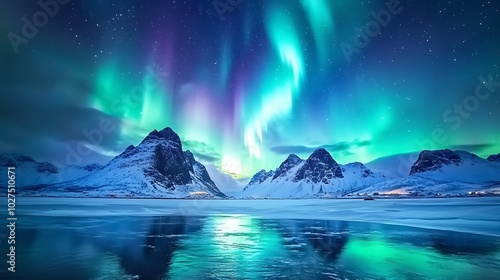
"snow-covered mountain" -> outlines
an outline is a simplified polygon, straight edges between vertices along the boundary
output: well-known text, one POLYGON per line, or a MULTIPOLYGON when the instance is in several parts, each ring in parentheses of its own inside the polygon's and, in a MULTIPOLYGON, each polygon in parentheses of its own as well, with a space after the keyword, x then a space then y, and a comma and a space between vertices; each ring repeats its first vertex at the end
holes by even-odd
POLYGON ((500 181, 500 163, 487 160, 480 157, 474 154, 464 151, 439 150, 437 151, 423 151, 411 169, 410 174, 431 179, 446 181, 455 181, 481 183, 500 181))
POLYGON ((464 151, 454 151, 448 150, 422 151, 410 170, 409 176, 389 180, 372 186, 360 192, 372 193, 376 192, 387 193, 407 193, 414 192, 426 195, 441 193, 442 194, 455 194, 482 191, 495 191, 500 189, 500 162, 485 159, 481 158, 474 154, 464 151))
POLYGON ((88 175, 102 168, 102 166, 98 164, 93 164, 85 166, 60 166, 60 167, 48 162, 38 162, 29 156, 18 154, 0 154, 0 166, 7 167, 16 167, 16 186, 21 187, 50 184, 55 184, 80 178, 88 175))
POLYGON ((365 164, 369 169, 373 171, 378 172, 389 178, 399 178, 408 176, 411 168, 419 156, 418 152, 414 153, 398 154, 379 158, 365 164))
MULTIPOLYGON (((448 194, 462 194, 470 192, 500 192, 500 154, 490 156, 486 159, 465 151, 440 150, 434 151, 423 151, 417 155, 413 154, 396 155, 379 159, 364 165, 362 163, 338 164, 325 149, 319 148, 305 160, 292 153, 276 170, 262 170, 255 174, 241 192, 236 192, 242 188, 241 183, 232 178, 227 178, 214 168, 210 172, 216 175, 217 182, 226 187, 231 183, 233 187, 232 194, 237 197, 294 198, 336 197, 359 193, 364 194, 391 194, 417 193, 421 195, 448 194)), ((5 167, 16 166, 17 180, 16 184, 24 195, 143 197, 168 198, 199 197, 225 197, 216 185, 204 165, 198 162, 190 151, 183 151, 179 136, 169 127, 161 131, 153 130, 137 147, 131 146, 104 166, 94 164, 81 167, 57 165, 46 162, 38 162, 28 156, 17 154, 0 154, 0 165, 5 167)))
POLYGON ((253 176, 249 183, 239 195, 241 197, 295 198, 307 198, 331 196, 342 196, 365 188, 386 179, 382 174, 376 173, 370 170, 360 163, 353 163, 343 166, 338 164, 325 149, 319 148, 305 161, 292 154, 275 170, 271 171, 262 170, 253 176))
POLYGON ((178 135, 170 128, 166 128, 160 131, 154 130, 136 147, 130 146, 122 153, 110 161, 107 165, 85 177, 69 182, 48 186, 39 191, 45 195, 86 196, 149 197, 159 198, 188 197, 221 197, 225 196, 217 187, 210 177, 205 167, 195 160, 191 152, 182 150, 182 144, 178 135))
POLYGON ((326 150, 318 148, 306 161, 302 160, 295 155, 290 155, 276 170, 268 171, 263 170, 254 175, 250 182, 240 194, 240 197, 297 198, 336 196, 361 193, 371 194, 375 193, 394 194, 417 193, 423 195, 448 194, 464 194, 469 192, 492 191, 500 191, 500 163, 498 154, 484 159, 465 151, 440 150, 434 151, 423 151, 419 154, 406 154, 383 158, 369 163, 376 171, 360 163, 352 163, 345 165, 338 165, 326 150))

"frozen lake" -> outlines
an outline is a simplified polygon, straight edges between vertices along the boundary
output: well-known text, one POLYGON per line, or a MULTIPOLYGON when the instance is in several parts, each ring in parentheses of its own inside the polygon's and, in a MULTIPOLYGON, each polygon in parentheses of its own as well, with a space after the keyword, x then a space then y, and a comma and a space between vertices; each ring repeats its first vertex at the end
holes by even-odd
MULTIPOLYGON (((500 200, 495 198, 393 200, 364 201, 360 200, 157 200, 33 198, 20 197, 18 201, 17 240, 17 271, 14 279, 261 279, 500 279, 500 200)), ((0 279, 12 279, 4 264, 0 271, 0 279)), ((7 251, 6 243, 1 241, 1 252, 7 251)))
POLYGON ((281 219, 313 219, 369 222, 411 226, 423 228, 449 230, 500 236, 500 197, 468 198, 408 199, 383 199, 372 201, 365 201, 358 199, 313 200, 183 200, 141 199, 111 199, 101 198, 97 199, 81 198, 35 198, 19 197, 18 202, 18 213, 23 215, 52 216, 163 216, 167 215, 190 216, 239 215, 249 215, 254 218, 281 219))

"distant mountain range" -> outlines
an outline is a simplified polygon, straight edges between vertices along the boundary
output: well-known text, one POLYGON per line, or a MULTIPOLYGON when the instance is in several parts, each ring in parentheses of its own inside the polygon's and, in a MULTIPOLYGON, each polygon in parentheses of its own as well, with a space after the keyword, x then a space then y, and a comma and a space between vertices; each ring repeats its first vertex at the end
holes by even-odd
POLYGON ((306 198, 330 196, 340 196, 358 191, 387 179, 383 174, 373 172, 361 163, 353 163, 345 165, 339 165, 326 150, 321 148, 317 150, 306 160, 302 160, 298 156, 293 154, 288 157, 276 170, 268 171, 263 170, 254 175, 244 190, 238 196, 245 197, 295 198, 306 198))
MULTIPOLYGON (((489 156, 486 160, 466 151, 439 150, 381 158, 365 165, 359 162, 342 165, 337 163, 325 149, 321 148, 314 151, 306 160, 292 154, 275 170, 262 170, 255 174, 241 192, 230 194, 240 198, 303 198, 336 197, 361 194, 391 194, 398 193, 428 196, 438 194, 463 194, 469 192, 491 192, 500 191, 500 154, 489 156)), ((170 127, 160 131, 154 130, 136 147, 130 146, 122 153, 103 166, 96 164, 84 166, 56 166, 50 163, 36 161, 30 157, 18 154, 0 154, 0 166, 16 166, 18 191, 24 195, 41 196, 127 197, 148 198, 214 198, 226 196, 213 181, 204 165, 196 161, 191 151, 184 151, 179 137, 170 127)), ((227 178, 222 174, 216 174, 211 166, 210 171, 221 185, 230 182, 237 187, 237 182, 227 178)))
POLYGON ((98 164, 93 164, 85 166, 57 166, 51 163, 45 162, 37 162, 31 157, 20 154, 0 154, 0 166, 8 167, 12 166, 17 167, 16 172, 16 187, 23 187, 38 185, 43 185, 56 184, 65 181, 69 181, 84 177, 104 167, 98 164))
POLYGON ((433 151, 423 151, 419 154, 405 154, 382 158, 367 164, 377 170, 372 170, 361 163, 352 163, 345 165, 339 165, 325 149, 318 149, 305 161, 295 155, 291 155, 275 170, 268 171, 262 170, 255 174, 239 197, 268 198, 296 198, 339 197, 348 195, 367 194, 409 194, 427 196, 432 196, 438 194, 464 194, 470 192, 500 192, 500 155, 493 155, 485 159, 481 158, 474 154, 464 151, 439 150, 433 151), (409 160, 415 160, 412 164, 408 164, 409 160))

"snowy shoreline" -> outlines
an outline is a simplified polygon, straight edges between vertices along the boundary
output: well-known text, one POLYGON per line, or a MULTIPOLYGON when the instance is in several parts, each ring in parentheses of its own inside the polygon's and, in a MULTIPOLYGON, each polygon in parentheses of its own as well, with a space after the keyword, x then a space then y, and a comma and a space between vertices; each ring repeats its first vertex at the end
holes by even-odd
MULTIPOLYGON (((493 197, 500 198, 500 194, 493 194, 477 195, 460 195, 424 196, 393 195, 363 195, 357 196, 325 197, 291 197, 287 198, 269 197, 237 197, 233 196, 221 197, 207 197, 203 196, 197 197, 151 197, 143 196, 145 197, 137 196, 69 196, 47 195, 18 195, 18 197, 31 198, 49 198, 72 199, 112 199, 135 200, 241 200, 257 201, 264 200, 362 200, 366 198, 373 198, 373 200, 402 200, 413 199, 417 200, 428 199, 458 199, 491 198, 493 197)), ((8 197, 4 195, 0 195, 0 197, 8 197)))

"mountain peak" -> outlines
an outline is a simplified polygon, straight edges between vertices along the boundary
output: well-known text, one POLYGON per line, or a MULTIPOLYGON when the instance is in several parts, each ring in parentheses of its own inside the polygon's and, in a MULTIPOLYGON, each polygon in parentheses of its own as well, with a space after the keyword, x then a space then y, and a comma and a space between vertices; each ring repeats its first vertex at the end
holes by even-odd
POLYGON ((374 172, 365 166, 363 163, 359 162, 355 162, 347 164, 342 168, 344 175, 346 174, 347 170, 348 169, 352 171, 355 170, 355 172, 359 173, 362 178, 374 177, 376 176, 374 172))
POLYGON ((296 155, 294 154, 290 154, 287 158, 278 168, 275 172, 272 180, 274 180, 278 178, 286 175, 290 169, 291 169, 302 162, 303 160, 296 155))
POLYGON ((367 168, 363 163, 359 162, 354 162, 346 164, 346 166, 350 166, 360 168, 367 168))
POLYGON ((429 171, 433 171, 437 170, 446 165, 454 164, 459 165, 462 160, 459 154, 449 149, 443 150, 434 150, 436 151, 425 150, 420 153, 418 158, 411 168, 410 175, 421 173, 429 171))
POLYGON ((315 183, 322 182, 328 184, 330 179, 337 178, 343 178, 343 176, 341 168, 335 160, 331 157, 330 153, 323 148, 318 148, 320 149, 315 150, 298 171, 294 179, 295 182, 305 179, 307 179, 315 183))
POLYGON ((317 149, 312 153, 310 157, 326 156, 327 155, 331 156, 329 152, 325 149, 323 148, 319 148, 317 149))
POLYGON ((149 140, 164 140, 171 141, 180 145, 181 145, 181 141, 180 138, 177 133, 176 133, 169 127, 167 127, 160 131, 156 130, 156 129, 151 132, 144 138, 143 143, 149 140))
POLYGON ((290 154, 285 161, 295 162, 299 162, 303 160, 295 154, 290 154))
POLYGON ((318 148, 312 153, 308 159, 308 161, 317 161, 328 164, 334 164, 338 165, 336 161, 333 159, 331 155, 326 149, 322 148, 318 148))

